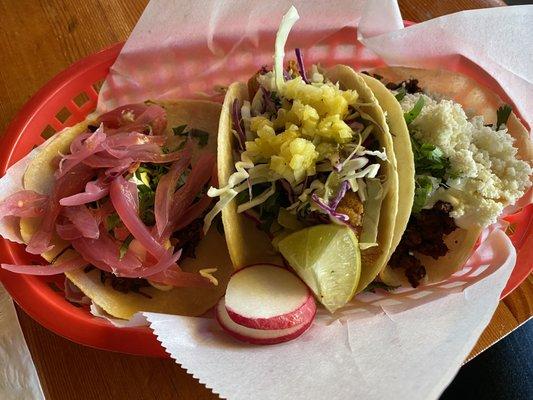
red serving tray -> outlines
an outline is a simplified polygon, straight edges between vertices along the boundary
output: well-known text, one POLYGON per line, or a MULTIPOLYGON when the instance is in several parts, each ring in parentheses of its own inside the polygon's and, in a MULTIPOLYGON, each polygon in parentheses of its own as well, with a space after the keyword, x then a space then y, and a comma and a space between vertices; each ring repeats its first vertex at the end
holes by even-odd
MULTIPOLYGON (((42 133, 58 131, 82 120, 96 108, 99 87, 124 44, 117 44, 109 48, 80 60, 59 74, 38 91, 23 107, 9 126, 0 144, 0 172, 2 176, 10 166, 23 157, 35 146, 43 142, 42 133)), ((169 357, 149 328, 116 328, 106 321, 91 315, 86 308, 78 307, 65 300, 63 290, 64 276, 41 277, 17 274, 0 269, 0 279, 10 294, 21 308, 40 324, 52 331, 75 342, 95 348, 138 355, 164 357, 169 357)), ((533 207, 531 204, 519 213, 509 217, 516 231, 511 237, 518 252, 518 260, 507 285, 502 294, 502 298, 516 288, 532 271, 533 239, 531 233, 533 217, 533 207)), ((26 254, 24 246, 0 239, 0 261, 6 263, 27 264, 33 261, 42 262, 42 258, 26 254)), ((346 31, 324 40, 332 50, 338 45, 353 43, 353 32, 346 31)), ((351 58, 333 61, 352 65, 360 65, 357 50, 351 58)), ((466 63, 457 65, 463 72, 470 66, 466 63)), ((496 89, 503 98, 507 97, 498 86, 496 89)), ((494 81, 488 85, 494 87, 494 81)), ((364 65, 368 68, 375 65, 364 65)))

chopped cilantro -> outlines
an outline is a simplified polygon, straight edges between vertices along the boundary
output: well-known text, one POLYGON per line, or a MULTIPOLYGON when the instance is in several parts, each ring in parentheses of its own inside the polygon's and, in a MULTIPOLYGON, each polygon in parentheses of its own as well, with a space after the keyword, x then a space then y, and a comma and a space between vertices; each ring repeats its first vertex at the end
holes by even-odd
POLYGON ((127 252, 130 244, 133 239, 133 236, 130 234, 124 241, 120 247, 119 252, 119 259, 123 259, 127 252))
POLYGON ((433 182, 430 176, 422 175, 415 178, 415 191, 412 209, 412 213, 419 213, 425 205, 427 201, 433 190, 433 182))
POLYGON ((404 86, 402 86, 398 89, 398 92, 395 96, 395 98, 399 101, 401 101, 405 96, 407 92, 404 86))
POLYGON ((184 132, 187 127, 187 125, 181 125, 177 127, 173 127, 172 130, 175 136, 186 136, 189 134, 186 132, 184 132))
POLYGON ((411 140, 414 158, 415 170, 417 175, 427 174, 434 177, 442 179, 448 171, 450 167, 449 159, 445 157, 441 149, 434 145, 418 142, 415 138, 411 136, 411 140))
MULTIPOLYGON (((187 129, 187 125, 180 125, 180 126, 172 128, 173 132, 175 136, 183 136, 192 138, 197 139, 200 147, 205 147, 208 143, 209 137, 209 133, 200 129, 192 128, 187 129)), ((184 144, 183 142, 179 149, 183 148, 184 144)))
POLYGON ((281 100, 279 96, 278 96, 276 92, 271 92, 270 94, 270 98, 274 103, 277 109, 281 107, 281 100))
POLYGON ((280 193, 276 192, 267 199, 267 200, 259 205, 259 212, 261 223, 259 228, 269 233, 272 225, 278 219, 279 210, 281 206, 279 201, 280 193))
POLYGON ((139 204, 139 215, 142 221, 148 226, 153 226, 155 223, 155 216, 153 211, 155 199, 155 192, 151 188, 144 186, 138 186, 139 204))
POLYGON ((107 231, 110 231, 117 227, 120 222, 121 222, 120 218, 117 213, 113 213, 106 218, 106 221, 107 231))
POLYGON ((426 143, 421 143, 411 136, 411 140, 413 152, 416 175, 415 180, 415 194, 412 209, 412 213, 418 213, 423 208, 434 189, 435 185, 439 185, 447 189, 445 178, 455 176, 450 173, 450 162, 439 147, 426 143))
POLYGON ((379 282, 375 281, 377 282, 372 282, 363 290, 365 291, 375 293, 376 288, 377 289, 381 289, 390 292, 394 290, 399 288, 401 286, 390 286, 382 282, 379 282))
POLYGON ((496 129, 500 129, 501 125, 505 125, 507 122, 511 112, 512 112, 512 108, 508 105, 506 104, 498 108, 497 113, 497 118, 496 129))
POLYGON ((209 137, 209 133, 200 129, 192 128, 189 133, 189 136, 198 140, 198 143, 200 147, 205 147, 208 143, 209 137))
POLYGON ((411 110, 405 113, 404 114, 404 118, 407 125, 411 124, 418 116, 420 113, 425 103, 424 98, 420 96, 418 100, 411 110))

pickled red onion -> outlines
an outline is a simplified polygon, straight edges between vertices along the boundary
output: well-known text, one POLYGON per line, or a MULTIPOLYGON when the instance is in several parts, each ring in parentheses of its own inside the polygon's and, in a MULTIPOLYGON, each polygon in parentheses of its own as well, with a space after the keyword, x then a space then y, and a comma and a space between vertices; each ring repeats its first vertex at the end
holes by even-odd
POLYGON ((191 160, 191 155, 188 151, 183 153, 182 158, 174 163, 172 165, 169 171, 160 178, 155 194, 154 209, 157 233, 161 235, 169 223, 169 218, 172 205, 172 200, 178 179, 189 165, 191 160))
POLYGON ((212 283, 208 279, 203 277, 198 273, 187 272, 183 271, 178 267, 169 268, 162 272, 145 277, 155 283, 177 287, 211 287, 212 283))
POLYGON ((64 223, 56 223, 56 227, 55 225, 56 232, 61 239, 68 241, 73 241, 71 240, 82 238, 83 236, 76 226, 70 222, 66 222, 64 223))
POLYGON ((210 179, 213 172, 213 168, 215 164, 215 156, 209 152, 202 152, 194 164, 185 184, 181 188, 177 190, 173 197, 171 221, 171 225, 177 225, 180 217, 183 215, 187 207, 191 205, 197 195, 203 187, 210 179))
POLYGON ((87 183, 85 187, 85 191, 68 197, 63 198, 59 201, 60 205, 65 206, 75 206, 84 204, 99 200, 103 198, 108 195, 109 191, 109 186, 103 178, 99 178, 95 181, 91 181, 87 183))
POLYGON ((120 254, 120 245, 102 228, 98 239, 81 238, 72 241, 73 248, 79 252, 81 256, 91 264, 102 270, 110 272, 120 277, 141 278, 154 274, 160 273, 175 264, 181 255, 181 249, 173 254, 173 249, 166 250, 164 255, 156 264, 145 266, 129 248, 121 259, 120 254))
POLYGON ((43 215, 45 212, 45 208, 48 198, 49 197, 30 190, 22 190, 11 195, 4 199, 0 204, 0 219, 7 216, 26 217, 35 217, 43 215))
POLYGON ((62 213, 65 217, 69 219, 77 230, 81 233, 82 237, 97 239, 99 235, 98 223, 95 217, 88 208, 84 205, 79 205, 77 206, 67 207, 63 208, 62 213))
POLYGON ((117 176, 110 185, 110 198, 113 205, 122 222, 128 229, 135 239, 139 241, 143 247, 159 261, 166 255, 167 251, 155 238, 144 224, 135 210, 138 200, 137 189, 134 183, 126 181, 122 176, 117 176))
POLYGON ((59 166, 59 168, 54 175, 58 178, 63 176, 84 160, 90 156, 101 150, 101 145, 106 139, 106 135, 104 132, 102 124, 98 129, 83 140, 83 142, 79 139, 85 137, 85 135, 81 135, 76 138, 71 145, 71 154, 62 157, 59 166))
POLYGON ((38 230, 31 238, 25 250, 32 254, 42 254, 51 248, 50 243, 56 220, 59 215, 62 206, 58 203, 60 199, 71 196, 82 191, 87 182, 94 176, 94 170, 80 163, 65 175, 58 179, 47 204, 47 208, 44 214, 38 230))
POLYGON ((68 260, 59 262, 60 263, 45 265, 23 265, 1 264, 1 268, 9 271, 23 274, 38 275, 54 275, 63 273, 69 271, 82 268, 88 265, 89 263, 81 257, 77 256, 68 260))
POLYGON ((164 134, 167 123, 165 109, 157 105, 146 105, 141 103, 139 104, 132 104, 120 107, 100 116, 98 121, 113 130, 120 128, 120 131, 137 131, 142 132, 148 125, 151 129, 151 134, 155 136, 164 134))
POLYGON ((209 207, 213 200, 211 197, 206 195, 198 201, 187 208, 183 214, 183 217, 178 220, 175 226, 171 226, 171 231, 177 231, 183 229, 191 223, 196 219, 201 217, 204 211, 209 207))

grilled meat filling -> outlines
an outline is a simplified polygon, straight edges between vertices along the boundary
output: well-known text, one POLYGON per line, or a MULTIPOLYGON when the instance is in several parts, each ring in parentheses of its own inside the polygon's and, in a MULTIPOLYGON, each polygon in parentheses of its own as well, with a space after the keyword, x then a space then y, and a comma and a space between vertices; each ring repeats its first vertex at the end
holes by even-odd
POLYGON ((430 256, 435 259, 443 256, 447 253, 448 248, 444 241, 444 237, 454 231, 457 227, 453 219, 448 215, 452 211, 452 207, 450 203, 439 201, 431 209, 423 210, 419 213, 412 215, 401 240, 398 246, 390 259, 389 264, 392 268, 404 268, 406 276, 412 287, 417 287, 422 279, 426 276, 426 270, 414 253, 430 256))

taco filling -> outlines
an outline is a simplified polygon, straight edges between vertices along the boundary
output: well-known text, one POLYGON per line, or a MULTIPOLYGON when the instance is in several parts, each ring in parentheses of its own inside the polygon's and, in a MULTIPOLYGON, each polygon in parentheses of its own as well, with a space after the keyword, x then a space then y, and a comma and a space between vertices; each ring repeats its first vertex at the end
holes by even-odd
POLYGON ((261 229, 276 237, 286 232, 321 223, 348 224, 356 230, 362 246, 371 247, 376 243, 376 225, 364 220, 365 209, 378 214, 384 191, 383 186, 384 177, 380 173, 380 164, 387 161, 387 155, 372 133, 377 127, 369 115, 359 110, 358 95, 355 90, 341 90, 338 85, 329 81, 313 66, 310 80, 291 64, 284 71, 285 79, 281 93, 275 86, 274 73, 263 68, 251 80, 248 85, 252 102, 236 99, 233 103, 233 129, 239 144, 237 151, 240 159, 235 165, 243 171, 234 174, 235 184, 209 192, 225 199, 236 197, 238 205, 238 212, 257 220, 261 229))
MULTIPOLYGON (((167 111, 163 106, 148 103, 124 106, 105 114, 85 125, 65 147, 66 152, 56 151, 52 158, 44 160, 44 165, 54 164, 53 176, 43 176, 52 183, 43 187, 38 162, 32 162, 24 177, 25 190, 12 195, 2 202, 3 216, 21 217, 21 233, 29 253, 41 255, 50 262, 49 266, 1 265, 5 269, 21 273, 51 275, 66 272, 76 285, 82 272, 91 276, 97 273, 96 280, 104 287, 123 293, 152 298, 155 291, 167 291, 175 287, 186 288, 212 287, 218 283, 213 273, 217 270, 209 267, 192 272, 182 271, 179 264, 196 258, 198 246, 205 236, 202 230, 204 216, 212 207, 212 199, 206 195, 208 187, 217 181, 212 179, 216 161, 214 150, 216 137, 203 130, 185 125, 167 127, 167 111)), ((67 131, 54 138, 41 154, 54 150, 54 144, 65 140, 72 131, 67 131)))
POLYGON ((436 260, 446 255, 449 250, 445 238, 457 230, 478 231, 496 222, 506 206, 515 203, 531 186, 530 177, 532 170, 528 163, 518 158, 518 151, 514 144, 515 139, 508 132, 507 121, 511 113, 510 106, 502 106, 497 111, 496 123, 487 124, 482 116, 468 117, 461 104, 424 91, 415 78, 396 83, 390 82, 385 85, 395 96, 403 110, 411 141, 415 168, 415 194, 409 222, 399 244, 389 260, 389 267, 402 270, 412 287, 417 287, 426 276, 425 260, 429 257, 436 260))

